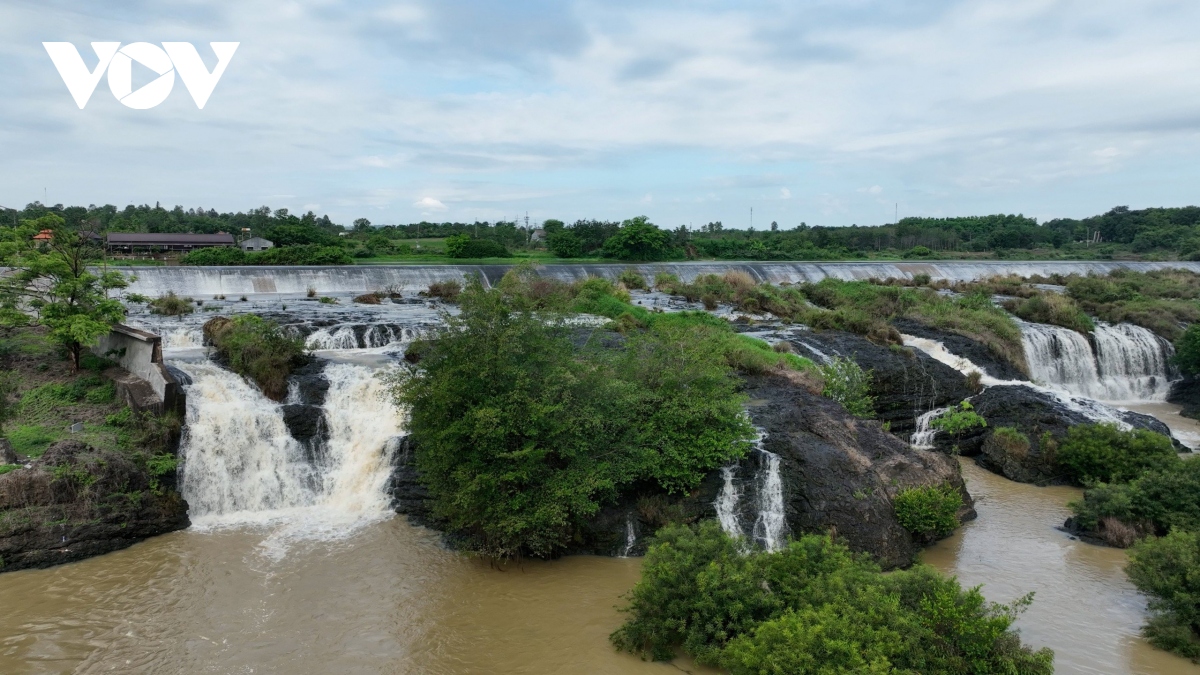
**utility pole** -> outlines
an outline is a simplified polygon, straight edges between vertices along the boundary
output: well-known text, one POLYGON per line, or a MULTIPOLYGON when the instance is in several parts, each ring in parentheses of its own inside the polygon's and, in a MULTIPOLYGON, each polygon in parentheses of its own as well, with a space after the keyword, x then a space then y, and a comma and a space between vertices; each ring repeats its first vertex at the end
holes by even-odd
POLYGON ((750 229, 753 230, 753 209, 751 206, 750 211, 750 229))
POLYGON ((895 205, 894 224, 898 224, 898 201, 895 205))

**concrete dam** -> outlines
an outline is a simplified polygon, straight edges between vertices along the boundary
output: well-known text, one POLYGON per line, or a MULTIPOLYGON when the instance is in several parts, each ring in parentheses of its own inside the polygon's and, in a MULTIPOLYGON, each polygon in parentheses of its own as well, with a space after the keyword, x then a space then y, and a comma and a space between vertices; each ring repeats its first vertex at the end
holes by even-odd
MULTIPOLYGON (((198 296, 269 294, 304 294, 310 289, 323 294, 356 293, 385 289, 423 289, 433 282, 462 279, 468 275, 479 275, 487 286, 498 282, 513 265, 361 265, 353 266, 277 266, 147 267, 114 268, 136 277, 127 290, 153 297, 171 291, 184 295, 198 296)), ((816 282, 828 277, 843 280, 899 278, 907 279, 926 273, 932 280, 967 281, 1008 274, 1023 276, 1062 274, 1107 274, 1119 268, 1142 272, 1161 269, 1181 269, 1200 273, 1200 262, 1051 261, 809 262, 684 262, 636 264, 550 264, 539 267, 540 274, 567 282, 594 276, 615 278, 623 271, 631 268, 649 277, 660 272, 673 273, 686 282, 702 275, 738 270, 746 272, 759 282, 783 283, 816 282)))

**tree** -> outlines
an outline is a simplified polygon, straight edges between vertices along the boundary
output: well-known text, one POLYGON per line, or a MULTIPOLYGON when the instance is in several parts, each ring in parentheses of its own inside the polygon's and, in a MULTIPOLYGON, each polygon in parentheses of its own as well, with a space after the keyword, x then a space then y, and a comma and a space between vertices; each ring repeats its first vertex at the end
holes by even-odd
POLYGON ((622 222, 619 231, 604 242, 603 252, 606 257, 635 261, 652 261, 665 259, 670 256, 669 234, 650 222, 646 216, 639 216, 622 222))
POLYGON ((581 241, 574 231, 569 229, 561 229, 554 231, 550 231, 547 237, 547 246, 554 255, 561 258, 574 258, 582 256, 583 253, 581 241))
POLYGON ((355 232, 366 232, 370 230, 371 226, 371 222, 365 218, 359 218, 353 221, 353 228, 355 232))
POLYGON ((1175 343, 1175 361, 1184 373, 1190 375, 1200 374, 1200 324, 1192 324, 1175 343))
POLYGON ((118 300, 109 297, 109 292, 126 286, 127 282, 122 274, 108 271, 96 272, 88 268, 102 259, 99 241, 95 234, 67 227, 64 220, 55 214, 47 214, 33 221, 23 221, 20 227, 9 231, 0 251, 5 263, 15 271, 0 283, 0 325, 11 327, 26 325, 40 325, 49 328, 49 338, 64 347, 70 356, 73 370, 78 372, 83 349, 94 344, 124 317, 124 308, 118 300), (47 231, 50 239, 34 240, 33 235, 47 231))
POLYGON ((1200 662, 1200 564, 1200 533, 1176 529, 1163 538, 1147 538, 1132 548, 1127 573, 1137 588, 1151 597, 1149 605, 1153 615, 1143 630, 1152 644, 1200 662))

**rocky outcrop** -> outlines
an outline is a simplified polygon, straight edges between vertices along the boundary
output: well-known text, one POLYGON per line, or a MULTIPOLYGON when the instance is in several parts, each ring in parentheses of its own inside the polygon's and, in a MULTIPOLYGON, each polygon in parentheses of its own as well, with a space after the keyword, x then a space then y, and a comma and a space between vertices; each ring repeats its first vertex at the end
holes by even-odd
POLYGON ((1003 380, 1027 381, 1030 377, 1017 366, 995 353, 987 346, 964 336, 931 328, 910 319, 898 319, 892 323, 901 333, 927 339, 940 341, 950 353, 969 360, 992 377, 1003 380))
POLYGON ((780 378, 756 378, 749 382, 748 394, 758 403, 750 408, 751 417, 766 433, 763 448, 779 456, 787 525, 792 533, 833 532, 855 550, 869 552, 887 568, 911 564, 921 545, 899 524, 891 500, 905 488, 949 484, 961 491, 965 503, 959 514, 960 521, 975 517, 972 500, 967 492, 955 459, 939 452, 917 450, 883 430, 878 422, 854 418, 837 404, 780 378))
POLYGON ((1189 376, 1173 383, 1167 401, 1182 406, 1181 415, 1193 419, 1200 419, 1200 378, 1189 376))
MULTIPOLYGON (((1066 481, 1054 458, 1057 445, 1066 435, 1070 427, 1083 424, 1094 424, 1096 420, 1066 406, 1053 395, 1025 386, 1007 385, 990 387, 971 399, 975 411, 987 421, 987 427, 973 429, 956 438, 942 433, 935 438, 936 446, 944 452, 975 456, 979 465, 1016 482, 1039 484, 1054 484, 1066 481), (1013 429, 1016 433, 1005 431, 997 437, 997 428, 1013 429)), ((1165 424, 1150 416, 1132 412, 1119 412, 1121 419, 1132 426, 1171 436, 1165 424)))
MULTIPOLYGON (((960 521, 975 517, 955 458, 937 452, 917 450, 885 431, 877 421, 856 419, 837 403, 815 394, 783 377, 758 377, 747 380, 747 393, 754 402, 749 411, 753 422, 767 433, 762 448, 779 456, 787 529, 792 534, 833 532, 855 550, 870 552, 887 568, 909 565, 922 545, 898 523, 891 501, 901 490, 912 487, 950 484, 962 493, 964 500, 960 521)), ((669 496, 652 484, 630 486, 615 503, 607 505, 579 528, 568 552, 610 555, 639 555, 645 551, 649 535, 669 522, 691 522, 716 515, 715 504, 725 482, 721 470, 710 471, 697 489, 686 495, 669 496)), ((394 509, 415 523, 437 528, 439 524, 432 518, 429 495, 416 468, 414 444, 406 437, 393 454, 395 465, 389 488, 394 509)), ((762 452, 753 452, 739 463, 735 473, 741 477, 739 516, 744 523, 753 523, 757 512, 755 484, 762 482, 764 465, 762 452)))
POLYGON ((123 453, 95 449, 77 441, 62 441, 52 446, 30 467, 0 475, 0 571, 44 567, 73 561, 125 548, 146 538, 185 528, 189 525, 186 503, 174 489, 174 475, 158 477, 123 453))
POLYGON ((916 417, 929 410, 956 404, 971 395, 963 374, 917 350, 895 346, 879 346, 858 335, 836 331, 796 333, 790 340, 798 354, 808 355, 812 353, 801 343, 808 343, 830 356, 839 355, 853 359, 865 371, 870 371, 872 380, 871 395, 875 397, 875 409, 878 419, 888 423, 892 432, 906 436, 914 430, 916 417))
POLYGON ((288 378, 289 397, 282 409, 284 420, 292 437, 301 443, 310 462, 315 461, 328 438, 329 431, 325 424, 323 407, 330 384, 324 375, 325 361, 313 358, 298 368, 293 369, 288 378))

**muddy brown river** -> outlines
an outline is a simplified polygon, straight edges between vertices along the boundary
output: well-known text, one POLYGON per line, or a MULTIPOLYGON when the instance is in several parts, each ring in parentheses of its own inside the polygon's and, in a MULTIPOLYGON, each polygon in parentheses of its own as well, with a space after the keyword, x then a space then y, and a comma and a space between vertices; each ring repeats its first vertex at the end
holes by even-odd
MULTIPOLYGON (((496 569, 442 549, 432 533, 397 518, 367 525, 348 538, 330 541, 280 540, 277 526, 206 532, 186 531, 161 537, 120 552, 56 568, 0 574, 0 673, 16 675, 54 673, 377 674, 414 673, 643 673, 712 672, 687 663, 657 664, 614 652, 606 637, 622 620, 615 608, 638 576, 640 560, 582 557, 496 569)), ((1004 602, 1035 590, 1035 604, 1018 622, 1025 641, 1054 648, 1058 673, 1200 673, 1200 668, 1148 646, 1136 633, 1144 614, 1144 600, 1124 578, 1125 552, 1083 544, 1057 530, 1077 489, 1022 486, 981 470, 966 460, 963 467, 981 517, 925 553, 925 560, 971 585, 984 584, 987 597, 1004 602)))

